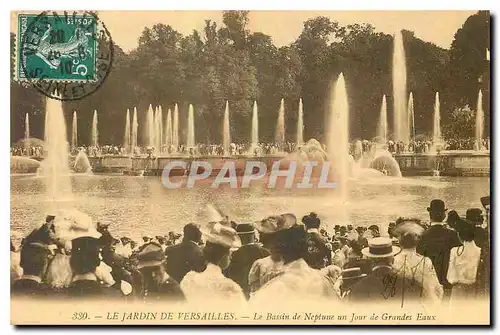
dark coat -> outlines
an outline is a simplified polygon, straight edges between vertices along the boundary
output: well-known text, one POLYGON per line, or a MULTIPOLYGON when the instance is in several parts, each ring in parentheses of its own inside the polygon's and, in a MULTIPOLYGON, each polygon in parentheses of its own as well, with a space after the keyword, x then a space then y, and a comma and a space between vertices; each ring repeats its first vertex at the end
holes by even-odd
POLYGON ((394 302, 403 304, 407 301, 418 301, 421 297, 423 290, 422 285, 418 282, 404 277, 389 266, 381 266, 373 269, 370 275, 360 280, 355 284, 352 287, 347 299, 354 302, 394 302))
POLYGON ((205 262, 201 248, 193 242, 189 241, 184 241, 179 244, 170 247, 166 249, 166 268, 167 272, 176 282, 180 283, 186 274, 191 271, 202 272, 205 270, 205 262))
POLYGON ((179 284, 171 278, 169 278, 153 291, 143 292, 144 298, 147 302, 162 301, 184 301, 185 297, 181 289, 179 284))
POLYGON ((331 264, 331 252, 327 246, 327 242, 319 233, 313 232, 309 232, 307 235, 307 253, 305 259, 309 266, 315 269, 320 269, 330 264, 331 264))
POLYGON ((38 283, 37 281, 30 279, 24 279, 22 278, 17 280, 12 284, 11 288, 11 292, 13 296, 21 296, 40 297, 44 297, 50 294, 51 290, 49 286, 43 283, 38 283))
POLYGON ((66 289, 66 293, 69 298, 94 299, 121 299, 124 297, 120 290, 118 285, 111 287, 105 287, 96 281, 90 280, 79 280, 71 283, 71 285, 66 289))
POLYGON ((270 253, 267 249, 263 247, 258 244, 248 244, 244 245, 234 252, 231 257, 231 262, 229 266, 225 272, 226 276, 234 281, 239 284, 248 299, 250 292, 248 281, 248 276, 251 268, 254 262, 259 259, 264 258, 270 255, 270 253))
POLYGON ((424 232, 419 243, 416 250, 421 255, 430 258, 433 264, 436 274, 441 285, 445 287, 450 287, 450 283, 446 280, 449 264, 450 254, 451 248, 462 245, 456 232, 447 228, 442 225, 433 225, 424 232))

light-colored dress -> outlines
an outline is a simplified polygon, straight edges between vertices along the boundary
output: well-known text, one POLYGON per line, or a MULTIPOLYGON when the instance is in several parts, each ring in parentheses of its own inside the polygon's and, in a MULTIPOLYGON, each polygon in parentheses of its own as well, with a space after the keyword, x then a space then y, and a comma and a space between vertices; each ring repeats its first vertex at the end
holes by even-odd
POLYGON ((279 297, 279 302, 287 306, 304 303, 305 301, 324 302, 332 300, 336 302, 340 300, 334 288, 333 282, 320 271, 312 268, 308 266, 304 259, 299 259, 284 265, 284 273, 270 281, 265 285, 250 298, 250 302, 251 306, 273 306, 279 297))
POLYGON ((186 297, 188 304, 194 303, 205 304, 220 304, 226 306, 238 306, 242 307, 246 305, 246 299, 240 286, 232 280, 224 276, 220 267, 213 264, 209 263, 204 271, 200 273, 191 270, 183 279, 180 284, 181 289, 186 297))
POLYGON ((465 241, 462 246, 452 248, 450 254, 450 261, 447 275, 447 279, 453 286, 450 301, 455 300, 466 300, 475 298, 475 284, 477 277, 477 271, 480 259, 481 248, 477 247, 474 241, 465 241))
POLYGON ((401 252, 394 257, 393 267, 399 274, 404 275, 409 282, 406 284, 411 285, 411 281, 419 282, 423 287, 422 297, 424 300, 439 301, 443 298, 443 288, 438 279, 433 265, 431 259, 421 255, 416 252, 416 249, 402 249, 401 252))
POLYGON ((249 272, 248 281, 250 290, 250 294, 252 295, 268 282, 279 275, 283 273, 283 260, 275 261, 269 256, 264 258, 256 260, 253 264, 249 272))

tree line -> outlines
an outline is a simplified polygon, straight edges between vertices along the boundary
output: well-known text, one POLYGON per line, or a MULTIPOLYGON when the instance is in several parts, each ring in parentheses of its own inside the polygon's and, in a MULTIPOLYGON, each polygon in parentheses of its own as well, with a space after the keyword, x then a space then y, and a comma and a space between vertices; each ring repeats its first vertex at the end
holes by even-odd
MULTIPOLYGON (((139 124, 139 144, 143 143, 142 135, 146 122, 146 112, 149 105, 162 105, 163 114, 176 103, 179 107, 181 136, 185 137, 188 105, 194 104, 196 138, 198 142, 222 143, 222 123, 225 101, 230 103, 232 141, 245 142, 250 140, 251 118, 253 102, 257 101, 259 109, 259 134, 262 141, 273 141, 281 98, 285 100, 286 138, 293 141, 295 137, 299 98, 303 99, 304 110, 305 138, 322 139, 325 128, 325 116, 332 82, 340 72, 344 73, 349 98, 351 138, 370 139, 376 135, 382 96, 387 95, 390 131, 392 131, 392 68, 393 36, 379 32, 370 24, 352 24, 344 26, 322 15, 305 21, 302 32, 293 43, 280 47, 274 45, 271 36, 248 30, 248 11, 224 11, 222 25, 207 19, 203 29, 184 36, 166 23, 158 23, 151 27, 146 27, 139 38, 137 48, 127 54, 116 44, 113 66, 107 79, 96 93, 82 100, 63 103, 67 125, 70 125, 73 111, 78 113, 78 142, 89 145, 93 110, 98 110, 100 144, 121 144, 124 136, 125 111, 137 107, 139 124)), ((489 135, 489 102, 490 70, 485 55, 490 46, 490 15, 488 11, 480 11, 468 18, 456 33, 450 49, 444 49, 418 38, 410 31, 403 31, 408 77, 407 84, 414 97, 416 134, 428 134, 432 133, 432 118, 435 92, 439 91, 441 99, 441 113, 445 136, 473 136, 470 124, 474 118, 455 112, 469 106, 468 114, 475 113, 478 90, 483 89, 485 117, 485 133, 489 135), (463 115, 459 121, 456 115, 463 115)), ((17 83, 11 76, 11 143, 24 137, 24 121, 26 112, 30 115, 31 137, 43 138, 45 97, 27 83, 17 83)), ((13 74, 15 58, 16 36, 11 32, 11 69, 13 74)), ((69 136, 72 127, 67 126, 69 136)))

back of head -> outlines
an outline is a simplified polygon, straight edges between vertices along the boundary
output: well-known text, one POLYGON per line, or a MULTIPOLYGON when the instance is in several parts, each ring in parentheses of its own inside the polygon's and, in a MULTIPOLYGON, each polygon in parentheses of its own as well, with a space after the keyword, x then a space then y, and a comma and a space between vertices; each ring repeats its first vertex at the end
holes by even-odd
POLYGON ((194 223, 189 223, 184 226, 183 231, 184 235, 183 239, 187 241, 192 241, 197 243, 201 240, 202 234, 200 229, 198 225, 194 223))
POLYGON ((319 229, 320 225, 320 219, 318 218, 316 213, 312 212, 310 214, 303 217, 302 220, 307 229, 319 229))
POLYGON ((230 248, 220 244, 207 241, 205 246, 203 249, 203 254, 204 258, 207 262, 224 268, 228 266, 226 260, 230 254, 230 248))
POLYGON ((307 234, 302 225, 296 225, 292 227, 279 233, 278 247, 281 254, 285 263, 288 263, 302 258, 306 255, 307 251, 307 234))
POLYGON ((431 221, 436 222, 441 222, 445 219, 446 215, 446 209, 444 201, 440 199, 433 199, 430 203, 429 207, 426 209, 428 210, 431 221))
POLYGON ((27 275, 42 276, 45 270, 48 263, 48 251, 44 248, 35 244, 28 243, 23 246, 21 250, 20 257, 20 265, 23 269, 24 274, 27 275))
POLYGON ((70 263, 72 269, 75 274, 84 274, 94 272, 97 267, 100 263, 99 252, 100 254, 100 244, 98 239, 90 237, 83 237, 72 240, 72 245, 70 263))
POLYGON ((449 212, 447 218, 447 223, 450 227, 455 228, 456 224, 456 222, 460 220, 459 214, 454 210, 453 210, 449 212))
POLYGON ((399 245, 404 249, 412 249, 417 247, 419 240, 419 236, 416 234, 412 232, 404 232, 399 238, 399 245))
POLYGON ((461 241, 465 241, 470 242, 468 241, 473 241, 475 236, 475 226, 471 223, 464 220, 460 220, 456 222, 456 228, 455 228, 458 234, 461 241))

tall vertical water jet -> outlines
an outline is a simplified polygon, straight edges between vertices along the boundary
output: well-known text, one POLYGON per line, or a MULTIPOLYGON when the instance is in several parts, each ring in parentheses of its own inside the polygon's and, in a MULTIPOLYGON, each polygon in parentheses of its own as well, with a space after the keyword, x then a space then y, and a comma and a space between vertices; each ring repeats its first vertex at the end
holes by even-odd
POLYGON ((158 108, 157 130, 156 139, 157 137, 158 148, 159 152, 163 152, 164 145, 163 138, 163 116, 161 104, 158 108))
POLYGON ((169 151, 172 144, 172 116, 171 109, 168 109, 167 114, 166 124, 165 129, 165 144, 167 148, 169 151))
POLYGON ((189 105, 188 123, 187 142, 187 147, 190 148, 194 148, 195 146, 195 142, 194 123, 194 109, 192 104, 189 105))
POLYGON ((407 83, 406 64, 402 33, 400 31, 395 34, 394 39, 393 62, 392 74, 393 84, 394 122, 394 141, 402 141, 408 144, 410 136, 408 122, 408 118, 406 109, 407 99, 406 87, 407 83))
POLYGON ((256 149, 258 146, 259 139, 259 135, 258 110, 257 103, 258 102, 254 101, 252 116, 252 120, 251 139, 251 147, 252 151, 256 149))
POLYGON ((282 97, 281 101, 278 115, 276 131, 275 142, 279 144, 283 144, 285 141, 285 128, 284 107, 284 100, 282 97))
POLYGON ((407 109, 408 111, 409 122, 411 129, 411 133, 410 131, 411 137, 413 140, 416 136, 415 119, 414 107, 413 96, 412 92, 410 92, 407 109))
POLYGON ((147 112, 146 125, 146 145, 150 147, 154 146, 154 113, 152 105, 150 104, 147 112))
POLYGON ((482 92, 483 91, 479 90, 477 102, 476 113, 475 137, 476 145, 478 150, 481 150, 483 147, 482 143, 484 130, 484 112, 482 102, 482 92))
POLYGON ((230 133, 230 129, 229 108, 229 104, 227 100, 226 102, 223 123, 223 142, 224 154, 229 156, 230 152, 230 146, 231 140, 230 133))
POLYGON ((73 112, 72 127, 72 131, 71 148, 73 149, 77 148, 78 144, 78 140, 77 133, 78 133, 77 126, 77 115, 76 111, 73 112))
POLYGON ((26 156, 30 156, 30 143, 29 145, 30 139, 30 128, 29 115, 27 112, 25 115, 25 125, 24 144, 24 148, 26 152, 26 156))
POLYGON ((174 152, 177 152, 179 147, 179 115, 178 106, 176 102, 174 109, 173 121, 173 125, 172 138, 173 136, 172 142, 174 146, 174 152))
POLYGON ((442 143, 440 119, 440 108, 439 93, 437 92, 436 91, 434 109, 433 130, 433 151, 437 150, 438 148, 442 143))
POLYGON ((133 119, 132 120, 131 139, 131 152, 133 155, 134 151, 138 145, 137 141, 138 133, 138 126, 137 113, 137 109, 138 108, 134 107, 133 119))
POLYGON ((97 110, 94 110, 92 125, 92 146, 97 147, 98 145, 98 119, 97 110))
POLYGON ((345 82, 343 74, 341 73, 333 87, 329 109, 328 131, 326 138, 327 152, 331 170, 336 179, 335 180, 338 184, 338 190, 342 201, 347 201, 349 189, 348 183, 349 175, 349 111, 348 100, 345 82))
POLYGON ((298 147, 304 143, 303 132, 304 128, 303 117, 303 103, 301 98, 300 97, 299 102, 298 116, 297 123, 297 137, 296 141, 297 147, 298 147))
MULTIPOLYGON (((56 201, 66 201, 72 198, 72 193, 69 167, 68 160, 69 155, 65 120, 63 114, 62 103, 60 100, 47 98, 46 101, 45 120, 44 139, 44 159, 41 164, 38 174, 43 177, 46 188, 46 194, 50 204, 46 207, 49 211, 54 209, 53 206, 56 201)), ((94 112, 95 120, 98 115, 94 112)))
POLYGON ((124 139, 123 146, 127 154, 131 152, 131 136, 130 138, 131 132, 130 113, 129 109, 127 109, 126 113, 126 117, 124 135, 124 139))
POLYGON ((380 112, 379 124, 378 129, 377 136, 381 139, 382 143, 386 143, 388 139, 388 129, 387 110, 387 106, 386 95, 383 95, 381 107, 380 112))

